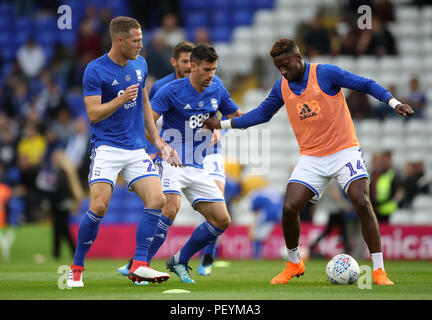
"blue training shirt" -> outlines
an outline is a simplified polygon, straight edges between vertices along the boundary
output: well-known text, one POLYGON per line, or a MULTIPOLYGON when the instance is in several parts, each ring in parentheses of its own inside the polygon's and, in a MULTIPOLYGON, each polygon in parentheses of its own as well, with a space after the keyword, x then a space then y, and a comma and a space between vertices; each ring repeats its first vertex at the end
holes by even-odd
MULTIPOLYGON (((159 89, 163 87, 166 84, 172 81, 176 80, 176 76, 175 72, 172 73, 156 81, 150 91, 149 95, 149 99, 151 100, 159 89)), ((156 148, 150 143, 147 143, 146 152, 149 154, 156 154, 157 152, 156 148)), ((214 153, 221 153, 221 139, 214 147, 214 153)), ((223 83, 221 79, 216 75, 214 75, 212 82, 218 82, 222 84, 223 86, 223 83)), ((227 130, 221 130, 221 134, 223 135, 225 134, 227 130)))
POLYGON ((105 119, 96 123, 91 123, 91 143, 92 147, 97 147, 101 145, 106 145, 129 150, 134 150, 146 147, 145 128, 143 109, 143 91, 148 71, 147 63, 143 57, 139 55, 136 60, 129 60, 124 67, 121 66, 112 61, 106 53, 104 55, 90 62, 85 69, 83 80, 83 96, 101 95, 101 103, 107 103, 123 93, 126 88, 132 85, 139 83, 140 84, 136 100, 128 102, 115 111, 112 115, 105 119))
MULTIPOLYGON (((317 69, 317 77, 318 83, 322 91, 331 96, 335 95, 343 88, 347 88, 369 94, 381 101, 386 102, 392 97, 389 91, 384 88, 371 79, 359 76, 348 71, 342 69, 334 65, 328 64, 318 64, 317 69)), ((246 128, 269 121, 273 116, 284 104, 281 87, 282 79, 279 79, 272 89, 268 97, 258 107, 239 117, 232 120, 234 128, 246 128)), ((308 81, 310 64, 306 62, 306 67, 303 79, 299 82, 288 82, 290 88, 296 95, 301 95, 306 88, 308 81)))
POLYGON ((192 86, 189 77, 181 79, 178 79, 170 82, 159 89, 151 101, 151 104, 154 111, 163 116, 162 128, 160 136, 175 149, 182 161, 182 165, 188 165, 200 168, 203 168, 202 161, 206 155, 214 153, 214 148, 211 144, 212 132, 209 130, 203 130, 203 121, 215 115, 218 110, 224 115, 232 114, 239 109, 224 86, 222 82, 218 81, 212 81, 209 87, 205 88, 202 93, 197 92, 192 86))

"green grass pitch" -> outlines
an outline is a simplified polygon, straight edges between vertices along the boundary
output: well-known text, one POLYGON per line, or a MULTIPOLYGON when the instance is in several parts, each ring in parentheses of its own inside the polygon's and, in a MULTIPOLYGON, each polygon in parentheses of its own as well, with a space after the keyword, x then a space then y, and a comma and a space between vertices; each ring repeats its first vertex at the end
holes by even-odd
MULTIPOLYGON (((432 300, 432 261, 386 261, 385 265, 390 278, 395 282, 395 286, 380 286, 372 285, 372 289, 361 289, 356 285, 333 285, 326 279, 325 270, 327 260, 310 260, 306 262, 306 274, 302 277, 293 279, 286 285, 270 285, 270 280, 284 268, 281 260, 271 261, 231 260, 228 267, 214 267, 211 276, 205 277, 199 275, 195 272, 200 261, 192 260, 190 264, 193 269, 190 273, 197 284, 182 284, 172 272, 169 281, 159 284, 150 284, 146 286, 137 286, 116 272, 117 268, 124 264, 127 260, 97 259, 87 259, 84 279, 85 288, 62 289, 62 274, 58 274, 58 268, 63 265, 69 265, 71 261, 70 252, 63 250, 61 260, 55 260, 49 257, 51 232, 49 226, 23 226, 16 229, 16 239, 12 247, 10 261, 0 260, 0 300, 85 300, 89 299, 104 300, 246 300, 420 300, 432 300), (180 294, 167 294, 162 292, 170 289, 184 289, 191 292, 180 294)), ((165 270, 165 261, 157 260, 151 265, 157 270, 165 270)), ((359 261, 360 265, 365 264, 371 266, 371 261, 359 261)))

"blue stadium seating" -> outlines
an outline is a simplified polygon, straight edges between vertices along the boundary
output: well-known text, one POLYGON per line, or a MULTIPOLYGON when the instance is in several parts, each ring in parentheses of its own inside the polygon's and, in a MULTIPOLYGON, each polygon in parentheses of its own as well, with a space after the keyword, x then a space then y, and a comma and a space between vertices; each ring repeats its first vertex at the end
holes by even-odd
POLYGON ((77 39, 77 31, 76 33, 75 29, 67 30, 69 29, 65 29, 63 30, 59 30, 57 36, 58 42, 67 47, 71 48, 75 47, 75 46, 77 39))
POLYGON ((211 16, 211 26, 214 27, 227 26, 231 26, 233 21, 233 19, 230 12, 227 12, 223 10, 216 10, 211 16))
POLYGON ((217 42, 225 42, 230 41, 233 30, 236 26, 245 25, 250 25, 253 21, 253 17, 257 9, 266 8, 272 8, 274 4, 274 0, 221 0, 213 1, 191 0, 185 0, 180 2, 182 16, 181 20, 185 22, 184 26, 189 39, 193 40, 194 30, 198 27, 208 27, 211 35, 211 40, 217 42))
POLYGON ((254 14, 254 12, 247 10, 241 10, 234 12, 233 16, 234 26, 245 25, 250 25, 252 22, 254 14))
POLYGON ((185 22, 186 28, 190 28, 192 29, 203 26, 207 26, 209 20, 207 15, 203 12, 195 12, 188 14, 185 20, 185 22))
POLYGON ((211 35, 211 39, 216 42, 227 42, 231 40, 231 30, 229 27, 219 26, 211 29, 210 33, 211 35))

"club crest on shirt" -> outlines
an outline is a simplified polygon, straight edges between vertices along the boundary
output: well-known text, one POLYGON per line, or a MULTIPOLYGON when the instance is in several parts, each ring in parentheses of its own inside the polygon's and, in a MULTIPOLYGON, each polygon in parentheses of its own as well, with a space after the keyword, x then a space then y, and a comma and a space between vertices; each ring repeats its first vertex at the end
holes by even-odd
POLYGON ((200 108, 204 107, 204 105, 203 101, 199 101, 198 107, 200 108))
POLYGON ((218 110, 218 102, 216 98, 212 98, 211 101, 212 108, 216 110, 217 108, 218 110))
POLYGON ((136 73, 137 79, 140 83, 143 79, 142 76, 142 74, 141 70, 137 69, 136 68, 136 73))
POLYGON ((131 76, 129 75, 125 75, 125 79, 126 81, 130 81, 131 80, 131 76))

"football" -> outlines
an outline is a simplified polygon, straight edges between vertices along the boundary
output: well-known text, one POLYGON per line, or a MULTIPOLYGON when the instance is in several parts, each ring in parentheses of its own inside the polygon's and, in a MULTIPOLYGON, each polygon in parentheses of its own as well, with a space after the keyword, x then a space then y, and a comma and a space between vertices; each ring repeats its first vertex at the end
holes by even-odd
POLYGON ((331 283, 336 284, 353 284, 357 281, 359 274, 359 266, 357 262, 354 258, 349 255, 345 254, 340 254, 331 258, 327 265, 326 269, 326 273, 328 278, 331 283))

